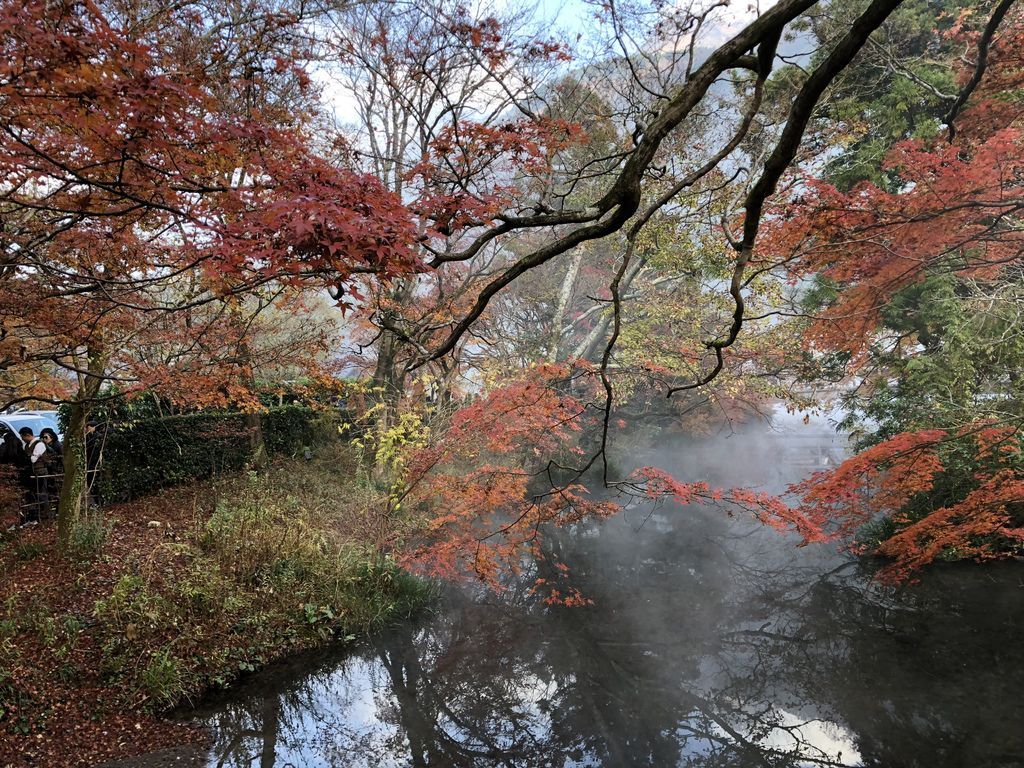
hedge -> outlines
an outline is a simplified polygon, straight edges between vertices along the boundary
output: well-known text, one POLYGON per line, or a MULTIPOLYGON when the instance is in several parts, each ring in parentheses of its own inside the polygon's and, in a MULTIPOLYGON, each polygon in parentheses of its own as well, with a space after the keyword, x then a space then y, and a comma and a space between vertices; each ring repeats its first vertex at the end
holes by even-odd
MULTIPOLYGON (((136 421, 127 426, 108 430, 103 446, 103 459, 98 486, 100 498, 105 502, 126 500, 150 493, 158 488, 209 477, 220 472, 242 470, 251 458, 244 414, 236 412, 201 412, 192 414, 136 421)), ((322 413, 302 406, 290 405, 269 409, 261 414, 264 441, 269 455, 295 455, 315 442, 322 413)))

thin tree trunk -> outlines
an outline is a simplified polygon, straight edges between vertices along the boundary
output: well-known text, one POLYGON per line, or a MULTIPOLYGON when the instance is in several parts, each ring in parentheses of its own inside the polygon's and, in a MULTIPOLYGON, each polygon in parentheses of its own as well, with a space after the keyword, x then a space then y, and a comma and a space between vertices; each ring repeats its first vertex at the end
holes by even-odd
MULTIPOLYGON (((269 467, 269 458, 262 425, 262 412, 245 412, 243 419, 243 424, 249 445, 249 457, 248 464, 249 468, 262 474, 269 467)), ((248 346, 242 343, 242 352, 245 356, 242 369, 247 371, 244 384, 255 393, 255 382, 251 370, 248 346)))
POLYGON ((264 472, 269 464, 269 457, 262 427, 262 415, 258 412, 248 413, 244 414, 243 423, 249 442, 249 457, 248 465, 250 469, 260 473, 264 472))
MULTIPOLYGON (((375 417, 377 435, 383 435, 398 422, 398 407, 404 391, 405 377, 398 354, 402 341, 393 333, 384 329, 379 341, 377 362, 375 368, 372 381, 375 394, 382 406, 375 417)), ((388 483, 393 479, 390 475, 390 468, 381 463, 374 454, 372 475, 380 483, 388 483)))
MULTIPOLYGON (((264 473, 269 465, 269 459, 262 427, 262 417, 259 411, 245 413, 243 417, 243 425, 248 443, 248 467, 256 472, 264 473)), ((256 389, 256 383, 253 371, 253 360, 251 350, 246 339, 246 330, 237 309, 233 309, 231 317, 233 323, 239 331, 240 337, 237 348, 237 363, 241 372, 242 383, 255 397, 256 389)))
MULTIPOLYGON (((580 341, 571 354, 573 358, 593 361, 596 355, 598 344, 604 341, 613 316, 610 308, 602 311, 595 325, 584 339, 580 341)), ((630 288, 633 281, 646 265, 647 257, 639 259, 629 270, 623 278, 620 285, 620 294, 624 295, 630 288)))

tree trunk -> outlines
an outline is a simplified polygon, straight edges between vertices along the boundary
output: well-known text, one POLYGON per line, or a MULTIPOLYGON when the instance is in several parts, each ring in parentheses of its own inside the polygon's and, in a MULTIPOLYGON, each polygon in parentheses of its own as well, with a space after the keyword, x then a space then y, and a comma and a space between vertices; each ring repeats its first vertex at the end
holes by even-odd
POLYGON ((79 389, 75 398, 70 404, 69 421, 64 439, 63 454, 64 477, 59 501, 57 525, 59 549, 66 550, 71 538, 71 534, 80 517, 83 505, 86 501, 90 479, 87 474, 86 429, 88 418, 102 383, 104 362, 102 352, 95 348, 89 348, 86 372, 79 375, 79 389))
MULTIPOLYGON (((374 371, 372 382, 374 394, 382 406, 375 418, 375 430, 377 435, 383 435, 398 422, 398 406, 404 392, 405 372, 401 367, 398 353, 402 340, 393 333, 385 329, 382 333, 379 341, 377 362, 374 371)), ((376 454, 371 458, 373 465, 372 478, 379 483, 388 484, 394 479, 388 466, 379 461, 376 454)))
MULTIPOLYGON (((380 328, 380 335, 377 347, 377 358, 372 380, 372 384, 378 395, 385 404, 386 424, 392 423, 397 410, 397 406, 404 392, 406 374, 402 357, 402 349, 408 342, 382 322, 380 328)), ((407 307, 412 297, 414 285, 409 279, 396 282, 387 300, 399 307, 407 307)), ((384 307, 381 311, 382 317, 387 317, 390 311, 384 307)))
POLYGON ((581 248, 576 250, 568 270, 563 280, 555 313, 552 324, 551 335, 548 352, 548 363, 556 363, 559 358, 559 352, 562 342, 565 319, 582 261, 584 252, 581 248))
POLYGON ((87 466, 85 444, 85 430, 89 411, 86 405, 76 400, 70 404, 70 414, 63 445, 63 464, 64 476, 59 500, 57 523, 59 547, 65 550, 70 540, 71 533, 79 519, 83 502, 87 492, 87 466))
MULTIPOLYGON (((269 458, 262 427, 262 421, 261 412, 245 412, 243 419, 243 424, 249 448, 249 458, 247 464, 250 469, 260 473, 265 472, 269 465, 269 458)), ((236 309, 232 309, 232 321, 239 330, 240 338, 237 348, 237 361, 241 375, 242 383, 255 397, 256 389, 256 383, 253 371, 253 360, 251 351, 246 338, 246 332, 236 309)))
POLYGON ((249 443, 249 457, 248 465, 250 469, 260 473, 264 472, 269 464, 269 457, 262 427, 262 418, 260 412, 245 413, 243 423, 249 443))
MULTIPOLYGON (((584 339, 579 342, 572 352, 571 357, 594 362, 597 356, 598 345, 604 342, 613 317, 613 313, 610 307, 602 311, 594 326, 584 339)), ((633 281, 646 265, 648 257, 643 257, 632 266, 621 281, 619 290, 620 296, 624 296, 630 288, 633 281)))
POLYGON ((385 411, 393 412, 403 393, 405 373, 400 368, 399 351, 402 340, 391 331, 384 329, 381 333, 378 348, 378 354, 372 380, 372 385, 378 396, 386 405, 385 411))
MULTIPOLYGON (((398 280, 392 288, 383 307, 378 310, 382 319, 379 325, 380 333, 377 343, 377 357, 372 379, 373 396, 382 405, 375 419, 375 428, 378 435, 382 435, 398 422, 398 408, 405 391, 407 373, 405 369, 405 347, 410 343, 398 333, 387 326, 392 322, 397 322, 397 317, 386 307, 387 302, 402 308, 408 306, 415 288, 415 280, 398 280)), ((372 459, 373 465, 372 475, 376 481, 386 484, 392 482, 389 469, 380 462, 375 455, 372 459)))

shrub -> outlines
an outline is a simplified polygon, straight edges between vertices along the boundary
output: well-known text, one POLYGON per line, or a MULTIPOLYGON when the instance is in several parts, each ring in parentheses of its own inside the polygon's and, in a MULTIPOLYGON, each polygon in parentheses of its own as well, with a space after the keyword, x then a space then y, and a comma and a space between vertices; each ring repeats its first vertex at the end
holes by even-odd
MULTIPOLYGON (((210 477, 219 473, 243 469, 251 458, 244 413, 202 412, 187 415, 137 421, 123 428, 111 429, 106 436, 103 449, 103 466, 99 484, 99 495, 106 502, 135 498, 159 488, 210 477)), ((322 431, 320 414, 312 409, 290 405, 271 409, 261 415, 265 444, 270 455, 295 455, 314 442, 322 431)))
POLYGON ((257 481, 253 479, 252 488, 235 499, 222 501, 206 524, 200 543, 206 553, 217 562, 220 569, 241 583, 265 582, 273 578, 281 581, 291 574, 303 579, 323 568, 323 560, 330 549, 322 532, 308 525, 294 497, 266 498, 258 490, 257 481))
POLYGON ((106 522, 98 511, 91 511, 79 519, 72 530, 69 545, 70 551, 76 561, 94 558, 99 555, 113 526, 112 522, 106 522))
POLYGON ((433 586, 407 574, 354 533, 353 484, 344 459, 345 447, 339 444, 313 461, 272 466, 266 474, 237 474, 214 483, 217 504, 208 519, 197 518, 180 541, 161 543, 142 559, 125 563, 126 570, 94 606, 94 633, 103 653, 101 669, 108 683, 117 685, 130 705, 162 710, 189 698, 211 685, 224 685, 237 676, 297 648, 310 647, 334 638, 349 640, 358 632, 409 616, 434 596, 433 586))
POLYGON ((297 456, 301 454, 304 448, 320 445, 327 441, 337 438, 336 419, 333 411, 318 411, 297 405, 287 405, 269 409, 262 414, 262 425, 265 444, 269 455, 297 456))
POLYGON ((180 663, 171 653, 170 649, 162 649, 155 652, 141 672, 138 679, 139 691, 146 703, 155 709, 161 709, 177 703, 188 696, 188 689, 180 663))
POLYGON ((351 594, 355 597, 347 606, 350 624, 366 629, 391 621, 409 618, 438 597, 438 589, 435 583, 415 576, 402 569, 391 558, 377 557, 364 559, 353 569, 351 594))
POLYGON ((38 539, 32 538, 28 539, 20 539, 13 544, 13 551, 16 558, 22 561, 30 561, 35 559, 42 554, 46 548, 44 542, 38 539))
POLYGON ((164 618, 173 612, 173 606, 162 596, 153 590, 149 584, 139 575, 126 573, 116 582, 109 596, 96 602, 94 608, 94 615, 117 630, 119 642, 132 641, 148 631, 160 631, 164 618))

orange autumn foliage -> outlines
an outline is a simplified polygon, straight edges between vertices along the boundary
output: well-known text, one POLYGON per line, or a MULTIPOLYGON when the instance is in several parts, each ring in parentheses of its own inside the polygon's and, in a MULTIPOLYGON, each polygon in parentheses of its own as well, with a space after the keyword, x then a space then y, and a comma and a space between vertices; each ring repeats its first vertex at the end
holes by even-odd
MULTIPOLYGON (((1009 12, 991 46, 986 73, 955 122, 956 134, 952 142, 944 131, 933 138, 903 141, 890 149, 881 166, 889 178, 884 188, 866 181, 845 192, 819 178, 801 178, 795 194, 777 202, 758 247, 761 260, 785 264, 792 279, 823 278, 837 287, 837 299, 815 315, 805 338, 809 347, 824 350, 842 349, 861 356, 871 342, 885 304, 900 290, 920 282, 938 269, 968 278, 987 279, 1020 262, 1024 233, 1016 223, 1024 209, 1024 112, 1019 95, 1024 85, 1024 10, 1018 4, 1009 12)), ((967 35, 957 25, 951 33, 962 37, 964 46, 976 45, 978 32, 967 35)), ((967 82, 974 68, 964 60, 958 74, 961 85, 967 82)))
POLYGON ((250 376, 238 347, 247 324, 235 316, 246 295, 319 286, 350 287, 355 276, 370 273, 382 279, 417 271, 421 266, 411 245, 416 235, 411 214, 374 178, 328 163, 314 153, 303 130, 244 115, 222 103, 196 63, 173 58, 173 47, 151 47, 132 39, 91 2, 2 1, 0 5, 0 171, 6 183, 0 197, 4 262, 0 267, 0 360, 12 379, 8 397, 65 399, 87 348, 101 377, 113 377, 123 388, 156 386, 184 401, 207 405, 245 397, 231 389, 250 376), (56 368, 64 389, 43 374, 56 368))
POLYGON ((578 479, 557 483, 557 456, 568 462, 579 453, 574 440, 588 422, 586 404, 563 391, 568 368, 546 364, 532 369, 520 379, 492 391, 454 414, 450 427, 437 442, 417 452, 410 461, 403 506, 423 509, 431 515, 425 529, 401 554, 402 563, 447 579, 471 574, 491 587, 500 587, 503 572, 519 572, 525 555, 538 552, 545 525, 564 526, 584 519, 605 517, 619 510, 614 502, 594 498, 578 479))
POLYGON ((764 246, 772 258, 791 259, 790 271, 799 279, 817 275, 841 287, 836 301, 816 314, 805 337, 809 346, 816 349, 841 349, 861 355, 870 343, 884 306, 900 290, 923 280, 934 268, 950 269, 968 277, 986 278, 1018 260, 1024 244, 1024 234, 1011 222, 1024 208, 1024 128, 1004 128, 976 143, 926 145, 920 141, 901 143, 890 153, 885 166, 898 177, 898 191, 890 192, 865 182, 845 194, 823 181, 808 182, 807 191, 793 205, 779 210, 786 218, 773 223, 764 246))
MULTIPOLYGON (((888 361, 934 354, 943 347, 941 338, 924 339, 918 327, 892 329, 893 298, 939 274, 992 293, 1019 280, 1024 242, 1019 222, 1024 208, 1024 113, 1019 96, 1024 83, 1024 7, 1012 7, 991 46, 988 68, 955 121, 955 129, 926 140, 904 141, 891 148, 884 160, 885 185, 864 182, 845 192, 820 179, 802 179, 785 200, 778 201, 759 247, 763 259, 784 264, 794 282, 815 278, 830 289, 831 299, 824 307, 815 307, 805 320, 805 344, 810 353, 839 353, 835 358, 848 361, 845 373, 871 387, 873 378, 898 397, 901 374, 882 367, 888 361)), ((1019 553, 1024 512, 1024 465, 1021 461, 1021 421, 1012 407, 996 411, 1002 424, 988 423, 967 404, 962 414, 944 421, 937 406, 934 417, 921 417, 916 428, 891 436, 790 489, 793 508, 827 538, 851 541, 865 524, 892 521, 881 541, 865 541, 856 549, 890 558, 882 576, 902 580, 936 559, 990 559, 1019 553)), ((961 374, 982 390, 978 397, 1015 396, 1010 391, 988 392, 983 388, 1014 388, 1014 376, 984 380, 976 372, 947 370, 951 380, 961 374)), ((958 23, 951 32, 969 48, 976 46, 980 30, 966 35, 958 23)), ((958 80, 963 87, 973 74, 973 64, 963 62, 958 80)))
POLYGON ((1024 540, 1024 474, 1021 470, 1022 434, 1014 428, 979 425, 958 431, 930 430, 899 434, 849 458, 833 470, 818 473, 789 489, 794 505, 786 511, 774 510, 777 523, 796 529, 808 541, 851 541, 862 526, 886 515, 899 527, 892 536, 874 545, 853 545, 853 550, 881 555, 892 560, 880 571, 883 579, 904 580, 922 567, 947 556, 983 560, 1011 555, 1015 549, 1008 542, 1024 540), (963 449, 967 442, 980 460, 973 488, 963 489, 949 502, 940 506, 914 505, 915 497, 926 499, 940 491, 944 451, 963 449), (810 528, 802 529, 792 523, 794 517, 810 528))

